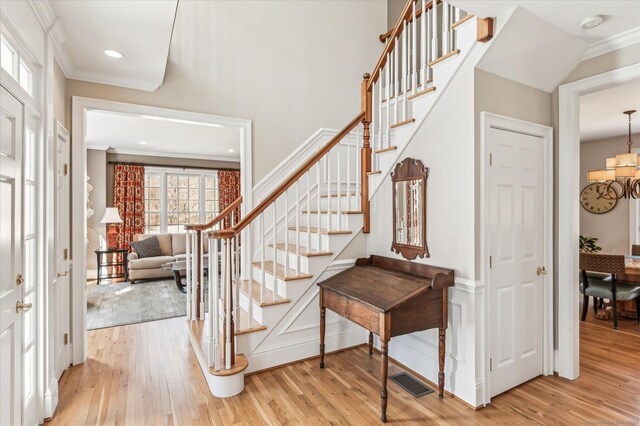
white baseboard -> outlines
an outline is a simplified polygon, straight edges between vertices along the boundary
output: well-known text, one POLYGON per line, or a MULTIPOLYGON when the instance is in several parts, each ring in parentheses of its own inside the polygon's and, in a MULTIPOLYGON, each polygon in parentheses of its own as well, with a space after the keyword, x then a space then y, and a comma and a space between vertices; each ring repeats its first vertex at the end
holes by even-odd
MULTIPOLYGON (((291 342, 291 344, 268 347, 263 347, 258 351, 249 355, 249 366, 245 373, 249 373, 267 369, 317 356, 319 355, 319 334, 315 334, 314 336, 304 340, 291 342)), ((366 335, 363 328, 356 326, 351 326, 346 330, 337 332, 333 334, 326 333, 325 342, 325 352, 331 352, 366 343, 366 335)))
POLYGON ((59 398, 58 389, 58 383, 57 379, 53 378, 45 390, 44 397, 43 412, 43 416, 45 420, 53 418, 58 402, 59 398))

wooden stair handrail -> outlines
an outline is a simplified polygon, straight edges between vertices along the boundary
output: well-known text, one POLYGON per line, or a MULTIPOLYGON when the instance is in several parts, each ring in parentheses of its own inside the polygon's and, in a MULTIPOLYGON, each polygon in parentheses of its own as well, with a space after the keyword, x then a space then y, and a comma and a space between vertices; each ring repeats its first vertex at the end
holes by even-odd
POLYGON ((236 199, 214 218, 208 222, 204 224, 189 224, 185 226, 185 229, 189 231, 195 230, 196 231, 203 231, 211 228, 219 223, 235 209, 240 206, 243 200, 242 196, 240 196, 236 199))
POLYGON ((288 189, 326 154, 356 127, 361 123, 365 115, 365 111, 361 111, 354 119, 337 134, 323 147, 319 150, 302 165, 286 180, 280 185, 266 198, 254 208, 248 214, 232 227, 227 230, 221 230, 209 231, 208 236, 216 238, 230 238, 230 234, 237 234, 241 231, 261 214, 270 205, 281 195, 288 189))
MULTIPOLYGON (((386 33, 379 35, 379 39, 381 43, 385 43, 388 38, 390 37, 393 32, 395 28, 391 28, 386 33)), ((424 12, 421 7, 420 9, 416 11, 415 16, 416 19, 420 17, 424 12)), ((433 5, 433 1, 429 1, 425 6, 425 10, 427 10, 431 9, 433 5)), ((407 19, 408 23, 409 22, 413 21, 414 17, 410 15, 407 19)), ((442 0, 438 0, 437 3, 438 4, 442 3, 442 0)))

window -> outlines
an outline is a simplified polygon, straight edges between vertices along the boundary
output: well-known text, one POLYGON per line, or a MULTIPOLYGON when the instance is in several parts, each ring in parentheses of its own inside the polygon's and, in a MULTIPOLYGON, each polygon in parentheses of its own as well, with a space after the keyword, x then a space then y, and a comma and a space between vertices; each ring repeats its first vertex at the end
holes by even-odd
POLYGON ((217 173, 213 171, 185 170, 177 173, 171 169, 146 168, 145 173, 145 233, 177 233, 184 232, 185 225, 190 224, 207 222, 216 216, 219 211, 218 184, 217 173))
POLYGON ((0 34, 0 66, 31 96, 33 96, 33 74, 32 69, 25 60, 11 44, 4 34, 0 34))

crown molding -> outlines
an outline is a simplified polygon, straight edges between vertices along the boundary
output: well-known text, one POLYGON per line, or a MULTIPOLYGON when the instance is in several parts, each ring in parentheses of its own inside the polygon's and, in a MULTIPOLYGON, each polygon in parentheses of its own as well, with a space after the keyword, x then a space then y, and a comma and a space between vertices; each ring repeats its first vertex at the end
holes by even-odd
POLYGON ((28 0, 31 7, 38 21, 45 32, 52 40, 54 48, 54 56, 66 78, 69 78, 74 73, 75 68, 65 44, 68 39, 66 32, 62 23, 57 17, 49 0, 28 0))
POLYGON ((129 149, 124 149, 109 147, 106 149, 102 149, 103 145, 99 144, 95 145, 89 142, 85 146, 89 149, 95 149, 104 150, 111 154, 134 155, 144 156, 163 157, 189 159, 204 160, 217 161, 232 162, 236 163, 240 162, 240 157, 232 157, 212 155, 189 154, 174 152, 176 153, 166 152, 157 152, 149 150, 129 149))
POLYGON ((590 45, 584 55, 583 60, 589 59, 633 44, 640 43, 640 27, 636 27, 608 38, 594 43, 590 45))

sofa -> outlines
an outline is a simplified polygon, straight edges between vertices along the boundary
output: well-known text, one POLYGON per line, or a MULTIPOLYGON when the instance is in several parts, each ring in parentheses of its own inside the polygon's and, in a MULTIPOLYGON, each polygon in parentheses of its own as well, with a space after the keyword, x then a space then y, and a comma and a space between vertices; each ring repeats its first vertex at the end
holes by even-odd
MULTIPOLYGON (((186 234, 182 233, 169 233, 165 234, 136 234, 133 239, 135 242, 140 241, 153 236, 157 237, 163 256, 139 258, 138 254, 133 250, 128 257, 128 263, 129 279, 132 284, 139 280, 156 279, 173 277, 173 271, 166 269, 162 269, 161 265, 171 262, 182 260, 186 260, 186 234)), ((205 253, 208 251, 205 244, 205 253)))

